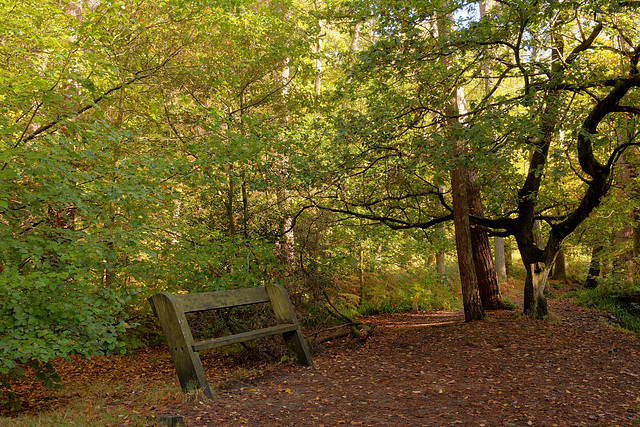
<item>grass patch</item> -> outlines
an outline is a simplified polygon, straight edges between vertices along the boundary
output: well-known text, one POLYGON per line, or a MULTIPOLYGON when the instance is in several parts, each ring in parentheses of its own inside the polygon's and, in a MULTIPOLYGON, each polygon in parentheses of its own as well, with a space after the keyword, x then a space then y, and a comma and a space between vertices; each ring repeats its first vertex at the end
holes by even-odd
POLYGON ((158 402, 168 398, 177 398, 175 384, 162 384, 158 382, 151 387, 123 386, 116 391, 117 386, 112 387, 110 392, 105 392, 110 388, 101 383, 87 386, 76 393, 70 393, 69 389, 57 391, 49 398, 55 399, 59 398, 62 402, 62 406, 35 413, 23 413, 16 416, 0 417, 0 427, 21 427, 78 426, 121 425, 132 426, 146 426, 155 425, 148 418, 149 414, 143 412, 141 408, 158 402))
POLYGON ((614 321, 624 328, 636 333, 640 333, 640 288, 637 284, 625 283, 620 284, 608 283, 593 289, 583 289, 577 290, 569 294, 574 300, 579 305, 606 311, 613 317, 614 321))

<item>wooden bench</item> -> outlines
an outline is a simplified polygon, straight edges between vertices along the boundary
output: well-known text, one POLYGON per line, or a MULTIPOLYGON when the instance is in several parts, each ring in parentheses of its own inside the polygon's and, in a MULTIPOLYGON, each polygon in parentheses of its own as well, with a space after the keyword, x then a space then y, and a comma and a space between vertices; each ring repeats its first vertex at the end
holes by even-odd
POLYGON ((213 398, 198 352, 205 350, 274 335, 281 334, 289 348, 295 353, 298 363, 310 367, 313 362, 307 345, 286 290, 281 285, 269 284, 263 287, 178 295, 162 293, 154 295, 149 299, 154 313, 158 318, 166 338, 182 389, 186 392, 194 388, 201 388, 206 397, 213 398), (191 330, 186 319, 186 313, 220 309, 263 303, 271 303, 278 325, 270 327, 198 342, 194 341, 191 330))

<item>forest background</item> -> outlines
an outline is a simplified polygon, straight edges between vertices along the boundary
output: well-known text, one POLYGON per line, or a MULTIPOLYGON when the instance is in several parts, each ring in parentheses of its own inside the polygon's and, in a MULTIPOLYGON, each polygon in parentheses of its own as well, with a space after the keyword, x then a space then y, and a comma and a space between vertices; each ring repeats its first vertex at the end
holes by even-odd
POLYGON ((592 299, 625 297, 625 312, 637 312, 638 194, 637 118, 640 111, 638 61, 640 56, 639 3, 622 1, 467 2, 463 1, 201 1, 197 0, 67 1, 0 1, 3 20, 0 42, 0 291, 0 379, 5 386, 28 364, 49 387, 57 381, 50 361, 59 356, 111 354, 144 345, 152 321, 146 297, 158 292, 201 292, 278 282, 286 286, 306 324, 325 320, 327 300, 349 315, 464 305, 466 320, 482 319, 485 309, 502 305, 498 281, 506 282, 508 273, 524 285, 525 313, 544 318, 549 275, 575 277, 589 287, 592 299))

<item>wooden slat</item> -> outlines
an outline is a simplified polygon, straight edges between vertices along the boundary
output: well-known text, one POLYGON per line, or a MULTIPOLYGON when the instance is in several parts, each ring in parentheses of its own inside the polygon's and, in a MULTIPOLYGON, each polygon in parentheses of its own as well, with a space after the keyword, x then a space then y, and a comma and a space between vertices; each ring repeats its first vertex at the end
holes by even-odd
POLYGON ((257 287, 253 288, 239 289, 223 291, 201 293, 197 293, 181 295, 176 295, 182 308, 185 313, 219 309, 260 303, 269 302, 270 300, 264 287, 257 287))
POLYGON ((266 328, 223 337, 205 341, 197 342, 193 345, 193 350, 197 352, 198 351, 215 348, 226 345, 244 342, 255 339, 297 330, 299 325, 291 324, 285 324, 266 328))

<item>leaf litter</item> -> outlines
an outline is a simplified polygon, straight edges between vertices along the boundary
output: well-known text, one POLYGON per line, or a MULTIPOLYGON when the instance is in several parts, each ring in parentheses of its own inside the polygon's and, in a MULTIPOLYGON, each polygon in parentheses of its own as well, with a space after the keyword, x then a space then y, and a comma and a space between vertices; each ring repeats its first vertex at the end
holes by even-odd
MULTIPOLYGON (((108 403, 122 411, 121 421, 112 426, 140 425, 141 416, 180 415, 188 426, 324 426, 347 425, 378 426, 439 426, 452 425, 475 426, 625 426, 640 423, 640 343, 638 336, 610 327, 605 313, 576 306, 569 300, 561 298, 548 301, 555 318, 550 321, 534 320, 512 311, 488 311, 488 321, 464 323, 462 311, 422 312, 371 316, 365 320, 375 326, 375 331, 364 344, 343 339, 326 343, 316 349, 313 367, 307 368, 288 363, 269 363, 212 352, 202 355, 209 382, 217 389, 218 397, 212 401, 182 396, 166 348, 139 349, 134 355, 56 363, 56 368, 63 379, 64 389, 53 394, 34 383, 19 383, 15 391, 29 404, 21 413, 54 410, 71 404, 76 399, 91 399, 91 393, 73 393, 83 383, 97 383, 108 403), (176 393, 165 393, 152 402, 139 397, 158 387, 170 387, 176 393)), ((19 413, 3 413, 7 417, 16 417, 19 413)))

